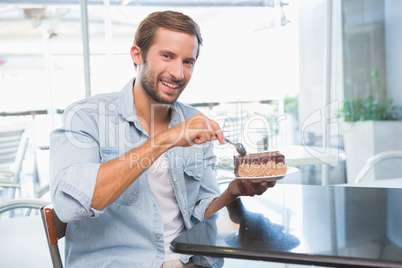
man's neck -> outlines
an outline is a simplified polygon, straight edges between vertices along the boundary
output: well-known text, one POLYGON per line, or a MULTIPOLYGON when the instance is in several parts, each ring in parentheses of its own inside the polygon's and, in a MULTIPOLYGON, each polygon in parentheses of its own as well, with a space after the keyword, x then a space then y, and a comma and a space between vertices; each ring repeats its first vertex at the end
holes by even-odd
POLYGON ((140 85, 134 84, 133 91, 135 108, 140 123, 150 137, 152 137, 167 129, 170 122, 171 110, 171 105, 164 104, 158 103, 154 100, 144 91, 140 85))

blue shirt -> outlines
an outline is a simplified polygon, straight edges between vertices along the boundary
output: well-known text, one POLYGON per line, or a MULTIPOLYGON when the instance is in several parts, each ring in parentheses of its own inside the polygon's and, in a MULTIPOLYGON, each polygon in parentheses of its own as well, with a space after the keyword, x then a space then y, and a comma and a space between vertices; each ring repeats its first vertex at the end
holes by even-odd
MULTIPOLYGON (((68 223, 65 238, 66 267, 161 267, 164 258, 163 225, 161 213, 147 183, 147 171, 131 184, 115 202, 101 211, 91 208, 91 204, 99 168, 102 163, 122 156, 127 152, 148 140, 149 136, 140 124, 136 114, 133 97, 133 79, 119 92, 99 95, 76 102, 68 107, 63 116, 63 126, 50 134, 50 180, 52 201, 56 211, 61 220, 68 223)), ((204 219, 204 212, 214 198, 220 195, 214 171, 215 158, 212 141, 202 144, 189 147, 175 147, 165 152, 169 162, 169 170, 175 193, 186 228, 190 228, 204 219)), ((199 112, 195 109, 177 101, 172 108, 170 128, 199 112)), ((222 260, 207 258, 213 267, 220 267, 222 260)), ((135 155, 130 155, 133 165, 142 165, 135 155)), ((186 263, 190 256, 183 256, 182 262, 186 263)))

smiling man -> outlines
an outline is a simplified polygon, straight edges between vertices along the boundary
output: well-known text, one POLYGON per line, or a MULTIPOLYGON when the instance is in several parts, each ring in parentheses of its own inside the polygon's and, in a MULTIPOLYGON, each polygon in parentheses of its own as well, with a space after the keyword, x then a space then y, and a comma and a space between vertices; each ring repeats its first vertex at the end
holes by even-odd
POLYGON ((99 95, 76 102, 67 108, 63 117, 63 127, 52 131, 50 138, 50 174, 52 199, 56 212, 62 221, 67 222, 66 239, 66 267, 221 267, 221 259, 188 256, 172 253, 168 244, 185 229, 193 226, 242 195, 260 195, 276 182, 253 184, 249 182, 233 181, 224 192, 220 195, 214 171, 213 139, 223 143, 223 136, 218 124, 202 115, 195 109, 176 101, 190 80, 198 57, 202 40, 198 25, 189 17, 179 12, 165 11, 150 14, 138 27, 131 51, 131 56, 138 74, 119 92, 99 95))
POLYGON ((197 52, 199 48, 197 38, 186 33, 176 32, 163 28, 158 28, 155 32, 154 44, 147 52, 148 59, 143 57, 141 49, 138 45, 134 45, 131 50, 131 54, 134 61, 143 64, 137 65, 139 70, 138 84, 133 88, 144 92, 157 103, 173 104, 185 88, 191 77, 196 59, 197 52), (161 89, 160 93, 157 89, 161 89))

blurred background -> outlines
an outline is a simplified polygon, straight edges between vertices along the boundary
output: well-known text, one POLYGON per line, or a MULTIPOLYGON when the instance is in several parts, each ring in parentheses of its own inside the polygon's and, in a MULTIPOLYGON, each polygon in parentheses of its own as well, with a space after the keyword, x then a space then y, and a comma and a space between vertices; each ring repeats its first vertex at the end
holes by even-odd
MULTIPOLYGON (((400 49, 402 42, 402 2, 397 0, 233 0, 222 1, 202 0, 171 1, 155 0, 77 0, 2 0, 0 4, 0 129, 23 128, 29 141, 18 180, 21 186, 16 195, 32 196, 48 182, 48 137, 51 130, 60 126, 63 110, 74 101, 101 93, 118 91, 136 74, 129 54, 135 31, 140 21, 153 11, 172 9, 192 16, 201 27, 204 42, 191 82, 180 98, 182 102, 192 105, 220 123, 226 136, 234 141, 242 141, 250 153, 279 149, 288 159, 288 165, 298 167, 300 172, 286 178, 285 183, 318 184, 334 184, 351 183, 368 158, 379 152, 399 148, 401 141, 397 134, 401 130, 400 111, 402 96, 398 75, 402 67, 402 53, 400 49), (390 130, 383 124, 392 125, 390 130)), ((232 160, 234 153, 233 148, 216 144, 218 178, 233 170, 232 160)), ((373 171, 370 180, 379 179, 382 173, 373 171)))

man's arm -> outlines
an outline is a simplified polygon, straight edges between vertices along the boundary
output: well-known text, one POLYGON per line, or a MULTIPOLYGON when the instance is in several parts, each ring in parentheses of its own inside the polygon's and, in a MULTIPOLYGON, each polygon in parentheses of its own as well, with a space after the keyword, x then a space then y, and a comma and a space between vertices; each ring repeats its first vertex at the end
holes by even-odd
POLYGON ((229 185, 227 189, 217 198, 212 201, 209 206, 205 211, 204 218, 206 218, 210 216, 222 208, 228 205, 240 196, 249 196, 260 195, 264 193, 269 187, 275 187, 276 181, 269 182, 263 181, 259 183, 252 183, 249 179, 245 182, 238 180, 233 180, 229 185))
POLYGON ((215 122, 208 119, 202 114, 198 114, 171 128, 164 131, 149 140, 142 145, 131 150, 123 156, 104 163, 100 166, 91 205, 93 209, 101 210, 116 201, 125 190, 146 170, 151 166, 154 161, 170 148, 177 146, 187 147, 196 144, 201 144, 209 141, 219 139, 223 144, 223 138, 222 134, 219 130, 219 125, 215 122), (213 135, 217 133, 218 136, 213 135))
POLYGON ((169 143, 169 135, 161 134, 147 141, 141 146, 130 151, 124 155, 113 160, 101 164, 98 173, 94 194, 92 200, 91 207, 98 210, 102 210, 117 200, 126 189, 147 169, 151 166, 153 162, 167 150, 172 147, 161 146, 169 143))

